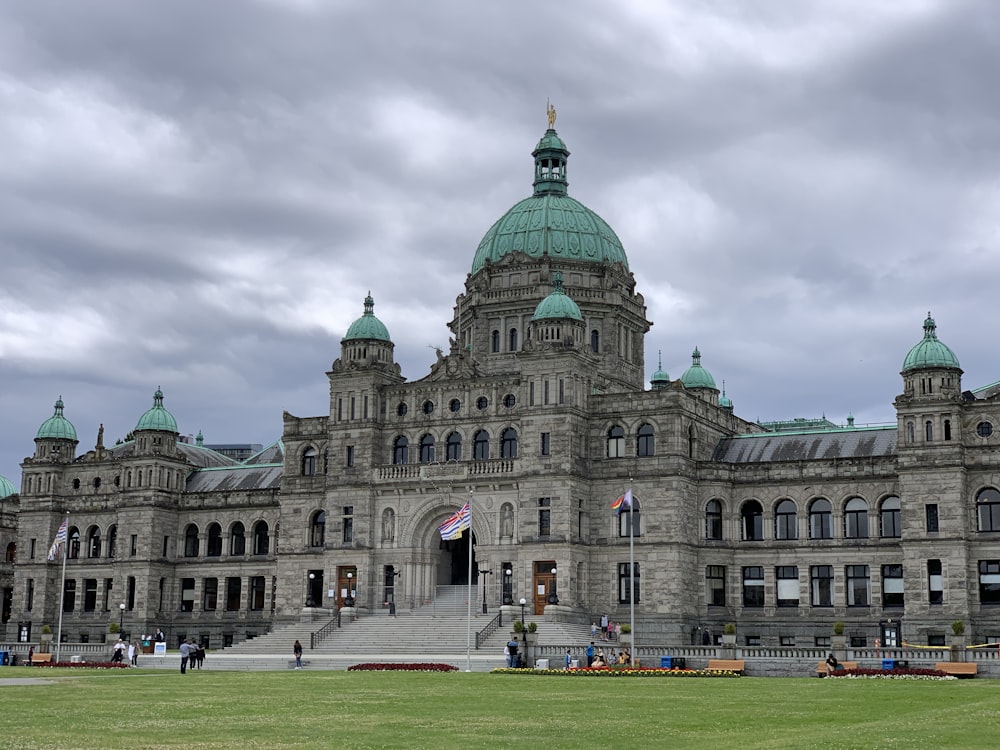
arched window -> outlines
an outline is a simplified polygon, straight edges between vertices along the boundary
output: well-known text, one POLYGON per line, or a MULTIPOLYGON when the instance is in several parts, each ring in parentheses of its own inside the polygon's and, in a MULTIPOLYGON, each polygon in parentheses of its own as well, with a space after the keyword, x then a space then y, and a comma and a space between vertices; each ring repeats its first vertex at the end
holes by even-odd
POLYGON ((212 522, 207 529, 207 540, 206 555, 209 557, 219 557, 222 553, 222 531, 220 523, 212 522))
POLYGON ((741 519, 742 539, 746 541, 755 541, 763 539, 763 510, 761 504, 755 500, 745 502, 741 509, 741 519))
POLYGON ((933 423, 930 419, 925 422, 925 442, 932 442, 934 438, 933 437, 933 423))
POLYGON ((16 543, 12 541, 13 542, 9 542, 6 548, 4 561, 7 563, 16 563, 16 543))
POLYGON ((310 547, 325 547, 325 537, 326 515, 325 511, 319 510, 313 514, 310 524, 310 547))
POLYGON ((509 351, 513 352, 517 351, 518 339, 518 330, 515 328, 511 328, 509 331, 509 351))
POLYGON ((245 555, 246 549, 245 528, 242 522, 237 522, 231 527, 230 538, 230 555, 235 556, 241 556, 245 555))
POLYGON ((408 439, 404 436, 400 436, 395 439, 393 446, 393 463, 398 465, 408 463, 408 439))
POLYGON ((505 428, 501 434, 501 458, 517 458, 518 436, 515 428, 505 428))
POLYGON ((115 524, 110 527, 108 532, 107 555, 110 558, 115 558, 117 553, 117 525, 115 524))
POLYGON ((592 353, 600 353, 600 336, 599 331, 595 329, 591 331, 590 338, 590 346, 592 353))
POLYGON ((625 456, 625 432, 623 428, 619 426, 614 426, 607 431, 607 458, 620 458, 625 456))
POLYGON ((810 539, 833 539, 832 520, 832 506, 830 502, 823 498, 818 498, 811 503, 809 509, 809 535, 810 539))
POLYGON ((641 516, 641 506, 638 498, 633 493, 631 501, 631 509, 623 510, 618 516, 618 533, 619 537, 630 537, 630 529, 634 529, 634 536, 638 537, 642 535, 641 516))
POLYGON ((101 532, 98 526, 92 526, 88 533, 88 549, 87 556, 90 558, 99 558, 101 554, 101 532))
POLYGON ((316 473, 316 460, 318 454, 316 448, 310 447, 303 453, 302 464, 302 476, 314 476, 316 473))
POLYGON ((845 538, 868 538, 868 506, 866 501, 859 497, 849 499, 845 506, 844 529, 844 534, 845 538))
POLYGON ((491 336, 491 349, 492 353, 498 353, 500 350, 500 330, 493 330, 491 336))
POLYGON ((474 436, 474 460, 489 460, 489 434, 484 430, 478 430, 474 436))
POLYGON ((68 540, 67 557, 70 559, 78 559, 80 552, 80 533, 77 527, 71 527, 68 532, 68 540))
POLYGON ((447 436, 446 447, 446 460, 451 461, 460 461, 462 458, 462 436, 457 432, 453 432, 447 436))
POLYGON ((197 557, 199 553, 199 528, 194 524, 190 524, 185 528, 184 543, 184 557, 197 557))
POLYGON ((943 438, 945 441, 949 441, 952 439, 951 432, 951 422, 948 418, 943 421, 943 438))
POLYGON ((720 500, 711 500, 706 504, 705 513, 705 538, 709 540, 721 540, 723 537, 722 520, 722 506, 720 500))
POLYGON ((422 437, 420 441, 419 452, 419 457, 420 463, 432 463, 435 459, 435 441, 433 436, 427 434, 422 437))
POLYGON ((636 455, 639 457, 650 457, 655 455, 654 428, 648 424, 642 424, 637 431, 636 455))
POLYGON ((884 499, 881 504, 879 517, 880 519, 880 536, 886 538, 899 538, 902 536, 901 531, 901 502, 899 498, 895 496, 891 496, 884 499))
POLYGON ((269 529, 268 524, 264 521, 258 521, 253 528, 253 555, 267 555, 269 551, 269 529))
POLYGON ((987 487, 979 492, 977 496, 977 513, 979 521, 978 530, 982 532, 993 532, 1000 531, 1000 492, 991 487, 987 487))
POLYGON ((784 499, 778 503, 775 509, 775 539, 797 539, 797 511, 795 503, 789 499, 784 499))

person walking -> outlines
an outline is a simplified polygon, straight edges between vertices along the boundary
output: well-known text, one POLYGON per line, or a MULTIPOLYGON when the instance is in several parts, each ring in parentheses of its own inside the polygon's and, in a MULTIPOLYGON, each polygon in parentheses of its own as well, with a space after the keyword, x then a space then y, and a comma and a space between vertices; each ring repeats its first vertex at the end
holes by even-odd
POLYGON ((587 661, 587 667, 592 667, 595 655, 595 645, 594 641, 591 641, 590 645, 587 647, 585 652, 587 661))
POLYGON ((203 665, 205 657, 205 649, 203 644, 199 642, 196 646, 193 647, 192 654, 192 666, 196 666, 200 671, 203 665))
POLYGON ((299 640, 295 640, 293 647, 293 652, 296 666, 295 667, 296 670, 302 670, 302 660, 303 648, 299 640))
POLYGON ((180 650, 181 663, 180 664, 180 671, 183 675, 186 673, 191 651, 191 645, 189 639, 187 639, 181 643, 180 650))
POLYGON ((571 668, 572 662, 571 650, 567 649, 564 659, 564 667, 567 671, 571 668))
POLYGON ((128 661, 131 666, 137 666, 137 652, 136 647, 134 642, 130 641, 128 645, 127 652, 128 661))
POLYGON ((607 640, 609 619, 607 614, 602 614, 600 621, 601 634, 602 640, 607 640))

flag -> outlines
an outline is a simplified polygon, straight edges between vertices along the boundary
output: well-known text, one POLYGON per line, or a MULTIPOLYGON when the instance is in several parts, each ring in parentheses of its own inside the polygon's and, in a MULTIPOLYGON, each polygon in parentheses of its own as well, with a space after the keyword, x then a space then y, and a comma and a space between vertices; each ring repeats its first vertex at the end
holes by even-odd
POLYGON ((54 542, 50 548, 48 556, 48 561, 53 561, 57 559, 63 545, 67 542, 68 526, 68 517, 64 517, 62 522, 57 531, 54 542))
POLYGON ((470 528, 470 505, 468 501, 460 510, 450 517, 439 527, 439 531, 443 540, 452 540, 460 538, 464 530, 470 528))
POLYGON ((626 493, 615 500, 611 505, 611 509, 617 512, 618 515, 625 511, 630 509, 632 505, 632 493, 631 488, 625 492, 626 493))

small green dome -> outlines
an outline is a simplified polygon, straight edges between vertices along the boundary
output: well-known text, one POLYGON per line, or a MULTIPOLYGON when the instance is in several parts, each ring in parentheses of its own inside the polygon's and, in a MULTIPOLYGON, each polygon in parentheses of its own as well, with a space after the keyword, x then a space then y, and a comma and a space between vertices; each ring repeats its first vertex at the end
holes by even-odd
POLYGON ((725 381, 723 381, 722 387, 722 391, 721 395, 719 399, 719 406, 730 411, 734 410, 733 409, 733 404, 731 400, 727 397, 725 387, 725 381))
POLYGON ((650 383, 653 389, 658 389, 666 387, 670 382, 669 374, 662 369, 662 350, 658 354, 658 369, 653 374, 651 378, 650 383))
POLYGON ((681 377, 681 381, 685 387, 690 389, 701 388, 716 389, 716 384, 712 376, 701 364, 701 354, 696 346, 692 354, 692 364, 681 377))
POLYGON ((75 428, 70 421, 63 416, 64 405, 61 396, 55 403, 54 415, 42 423, 36 435, 36 439, 57 439, 77 441, 77 434, 75 428))
POLYGON ((342 341, 361 340, 378 340, 391 342, 387 328, 373 313, 374 302, 369 292, 364 301, 364 311, 362 316, 352 323, 342 341))
POLYGON ((14 485, 4 476, 0 475, 0 499, 4 499, 12 495, 16 494, 17 491, 14 485))
POLYGON ((904 360, 902 368, 903 372, 927 368, 941 368, 960 369, 959 361, 951 349, 937 338, 935 322, 928 312, 928 316, 924 322, 924 338, 910 350, 904 360))
POLYGON ((178 433, 176 420, 171 413, 164 408, 163 403, 163 392, 158 388, 154 395, 154 405, 147 411, 142 416, 135 427, 135 431, 151 430, 178 433))
POLYGON ((533 258, 548 257, 602 263, 618 263, 628 269, 628 261, 620 240, 611 228, 601 217, 567 194, 566 164, 570 153, 554 129, 548 128, 532 154, 535 160, 534 194, 514 205, 488 230, 479 245, 472 264, 471 273, 475 274, 488 263, 495 263, 515 252, 521 252, 533 258))
POLYGON ((531 320, 554 319, 570 319, 582 321, 583 317, 577 303, 564 293, 562 273, 556 271, 553 275, 553 288, 550 294, 539 303, 531 320))

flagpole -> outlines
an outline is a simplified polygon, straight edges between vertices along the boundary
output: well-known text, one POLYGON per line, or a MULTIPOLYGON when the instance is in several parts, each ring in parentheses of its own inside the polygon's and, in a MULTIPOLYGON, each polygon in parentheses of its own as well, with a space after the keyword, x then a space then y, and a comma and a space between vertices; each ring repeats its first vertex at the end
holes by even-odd
POLYGON ((473 588, 472 574, 473 546, 473 535, 471 522, 472 516, 472 505, 473 491, 470 487, 469 494, 469 523, 468 532, 469 536, 468 553, 467 582, 467 606, 468 610, 467 615, 467 660, 466 671, 471 673, 471 651, 472 629, 472 610, 473 588))
POLYGON ((59 613, 58 620, 56 638, 57 643, 56 648, 55 661, 58 665, 60 661, 61 649, 61 632, 63 620, 63 600, 65 589, 65 581, 69 542, 68 533, 68 524, 69 512, 67 512, 65 520, 67 531, 67 538, 63 545, 63 556, 60 587, 57 598, 57 605, 59 613))
POLYGON ((632 639, 631 664, 634 667, 637 656, 637 635, 635 627, 635 579, 634 556, 634 512, 635 498, 632 492, 632 486, 633 480, 630 476, 630 480, 629 492, 631 497, 631 501, 629 505, 629 512, 630 566, 629 572, 630 588, 630 626, 632 639))

